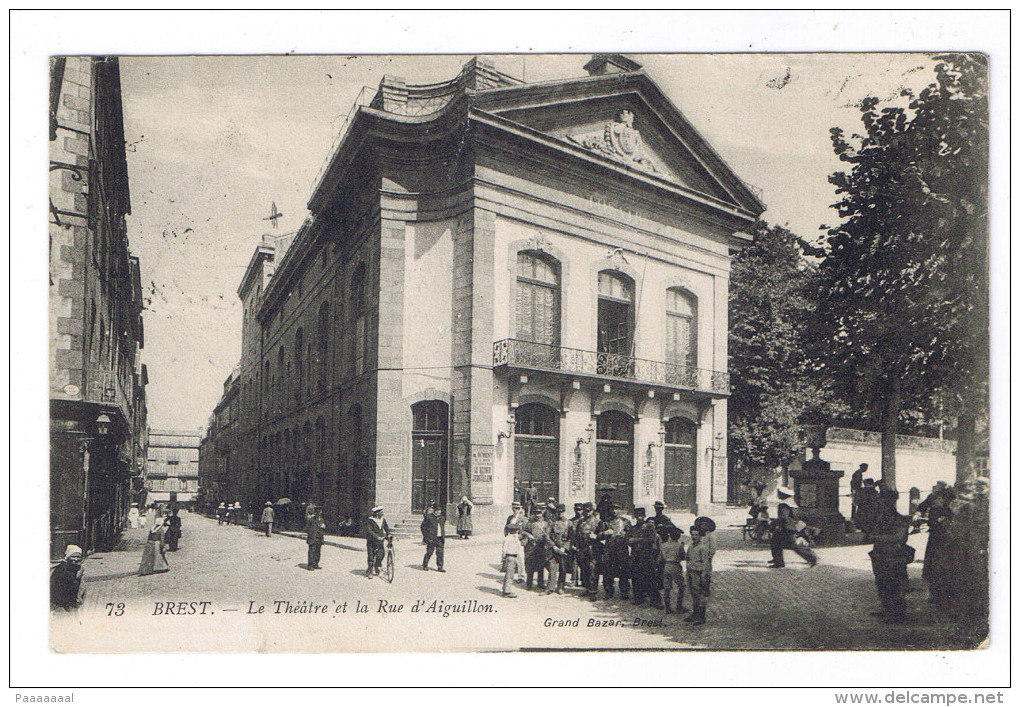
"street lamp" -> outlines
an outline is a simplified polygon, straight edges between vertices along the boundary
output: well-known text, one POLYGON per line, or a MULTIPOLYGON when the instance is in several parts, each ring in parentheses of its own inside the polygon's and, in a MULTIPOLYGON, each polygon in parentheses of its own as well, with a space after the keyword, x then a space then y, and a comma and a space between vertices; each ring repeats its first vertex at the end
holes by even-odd
POLYGON ((112 421, 110 417, 104 413, 99 415, 95 421, 96 433, 98 437, 106 437, 110 435, 112 426, 112 421))
POLYGON ((507 429, 498 431, 497 442, 511 438, 515 428, 515 418, 511 416, 506 419, 507 429))
POLYGON ((660 447, 664 447, 664 441, 666 434, 665 426, 661 424, 658 433, 659 442, 649 442, 648 447, 649 454, 653 448, 660 447))
POLYGON ((587 438, 581 437, 577 437, 576 447, 579 451, 581 444, 590 444, 592 440, 595 430, 593 423, 589 423, 584 430, 588 433, 587 438))

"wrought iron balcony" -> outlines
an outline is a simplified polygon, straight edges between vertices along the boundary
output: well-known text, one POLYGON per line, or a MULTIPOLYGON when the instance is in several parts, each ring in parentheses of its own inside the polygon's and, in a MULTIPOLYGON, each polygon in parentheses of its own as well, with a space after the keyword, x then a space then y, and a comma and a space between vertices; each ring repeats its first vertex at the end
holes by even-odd
POLYGON ((701 392, 717 395, 727 395, 729 391, 729 375, 723 372, 631 357, 626 355, 595 352, 511 339, 506 339, 495 342, 493 352, 493 366, 497 369, 501 367, 524 369, 623 380, 646 385, 701 392))

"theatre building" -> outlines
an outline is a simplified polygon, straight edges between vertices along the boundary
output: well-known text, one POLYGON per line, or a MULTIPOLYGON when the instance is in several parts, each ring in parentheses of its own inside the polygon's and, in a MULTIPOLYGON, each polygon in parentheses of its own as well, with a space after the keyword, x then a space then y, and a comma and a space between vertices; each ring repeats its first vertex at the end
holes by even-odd
POLYGON ((726 501, 727 300, 730 258, 764 207, 639 66, 625 57, 598 55, 586 64, 587 77, 526 84, 476 58, 449 82, 417 86, 386 76, 370 104, 357 107, 308 204, 311 215, 266 279, 258 256, 245 280, 245 355, 261 357, 240 386, 241 410, 257 421, 257 503, 275 495, 323 503, 331 520, 362 516, 379 503, 393 520, 410 520, 435 500, 451 511, 463 494, 474 500, 477 528, 500 527, 512 500, 528 495, 565 502, 596 501, 605 492, 626 508, 664 500, 674 513, 705 512, 726 501))

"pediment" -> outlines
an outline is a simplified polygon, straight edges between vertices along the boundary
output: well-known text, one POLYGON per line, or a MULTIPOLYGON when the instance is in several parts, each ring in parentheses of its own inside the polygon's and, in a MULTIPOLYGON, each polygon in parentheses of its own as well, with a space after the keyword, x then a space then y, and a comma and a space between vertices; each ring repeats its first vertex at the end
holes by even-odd
POLYGON ((584 150, 643 173, 669 182, 756 214, 764 210, 764 206, 678 111, 643 74, 630 74, 626 85, 602 86, 583 79, 542 91, 521 87, 493 91, 499 96, 481 96, 477 107, 561 141, 573 148, 584 150))

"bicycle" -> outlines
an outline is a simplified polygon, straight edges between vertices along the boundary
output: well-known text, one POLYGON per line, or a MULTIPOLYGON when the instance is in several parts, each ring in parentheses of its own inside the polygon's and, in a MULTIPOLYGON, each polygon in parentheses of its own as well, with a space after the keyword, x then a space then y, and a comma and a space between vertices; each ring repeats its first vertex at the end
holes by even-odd
POLYGON ((384 553, 382 573, 384 578, 388 583, 392 583, 395 575, 395 555, 392 536, 387 539, 386 546, 384 553))

